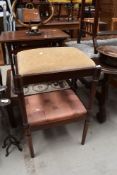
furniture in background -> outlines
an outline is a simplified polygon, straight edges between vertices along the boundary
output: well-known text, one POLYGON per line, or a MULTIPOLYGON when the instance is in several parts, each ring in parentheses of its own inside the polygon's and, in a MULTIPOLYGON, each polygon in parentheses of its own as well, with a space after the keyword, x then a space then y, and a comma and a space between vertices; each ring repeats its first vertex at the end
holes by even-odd
MULTIPOLYGON (((62 16, 62 7, 64 7, 63 11, 67 10, 66 11, 66 16, 65 16, 69 22, 70 21, 78 20, 80 16, 81 4, 81 0, 63 0, 65 1, 57 0, 51 0, 51 1, 55 6, 55 10, 57 5, 58 7, 58 14, 57 16, 59 21, 62 16)), ((86 0, 87 10, 88 16, 87 16, 88 18, 91 14, 91 8, 90 8, 92 5, 92 0, 86 0)), ((63 16, 64 18, 64 15, 63 16)), ((65 21, 65 18, 64 19, 65 21)))
POLYGON ((10 58, 11 64, 11 66, 13 66, 13 62, 15 62, 11 59, 15 53, 17 53, 18 50, 22 50, 27 48, 42 47, 58 46, 62 46, 64 45, 64 41, 69 37, 69 35, 58 29, 44 29, 40 30, 41 34, 37 35, 30 35, 26 33, 26 30, 17 31, 11 32, 2 32, 0 36, 0 42, 4 50, 4 47, 5 43, 8 49, 8 53, 10 58))
POLYGON ((97 49, 100 54, 100 55, 99 59, 94 59, 94 60, 97 65, 100 64, 102 72, 104 75, 103 79, 102 80, 101 79, 99 84, 100 86, 100 91, 97 92, 97 98, 99 102, 99 111, 97 115, 97 118, 100 123, 102 123, 106 121, 107 115, 107 107, 108 95, 108 91, 109 85, 113 78, 116 77, 117 77, 117 46, 101 46, 97 48, 97 49))
MULTIPOLYGON (((95 11, 94 20, 93 22, 89 20, 85 20, 84 15, 85 0, 82 0, 82 5, 81 16, 80 27, 78 39, 78 42, 80 42, 82 35, 87 34, 91 36, 92 36, 93 43, 94 49, 95 54, 97 51, 96 49, 98 45, 97 40, 98 35, 100 37, 115 35, 117 35, 117 31, 116 30, 112 31, 105 28, 100 31, 98 31, 98 27, 101 19, 107 28, 108 24, 106 20, 105 22, 103 17, 102 19, 102 16, 104 10, 102 1, 100 0, 96 0, 95 7, 95 11)), ((103 3, 108 5, 108 2, 105 2, 103 3)))
POLYGON ((75 48, 61 47, 61 49, 57 47, 55 48, 41 48, 19 52, 16 58, 17 62, 16 67, 16 74, 14 75, 15 85, 15 91, 18 96, 22 114, 24 131, 28 141, 29 150, 30 150, 31 157, 34 157, 34 152, 32 138, 32 130, 37 129, 46 128, 58 125, 67 123, 81 119, 85 120, 83 133, 82 138, 82 144, 84 144, 88 128, 89 121, 90 117, 90 114, 96 89, 96 85, 99 77, 100 71, 100 66, 95 66, 95 63, 91 59, 78 49, 75 48), (66 80, 69 85, 69 89, 50 92, 27 96, 24 95, 23 87, 30 84, 34 84, 44 82, 49 82, 58 81, 61 80, 66 80), (73 85, 71 79, 82 77, 91 75, 92 81, 91 91, 89 99, 89 104, 87 108, 86 108, 76 94, 76 90, 73 85))
POLYGON ((117 16, 116 18, 112 18, 111 29, 112 31, 117 30, 117 16))
MULTIPOLYGON (((11 14, 11 4, 10 0, 4 1, 6 0, 1 0, 0 3, 0 35, 2 31, 11 31, 15 30, 15 24, 13 18, 11 14)), ((0 46, 0 65, 3 65, 4 63, 4 53, 7 53, 7 49, 6 46, 3 50, 3 47, 2 49, 0 44, 0 46)), ((6 54, 5 58, 7 63, 8 63, 8 58, 7 54, 6 54)))
POLYGON ((111 30, 112 18, 117 18, 117 1, 115 0, 100 0, 99 4, 100 2, 100 16, 101 20, 105 21, 108 25, 108 30, 111 30))
MULTIPOLYGON (((72 38, 74 37, 76 38, 78 34, 79 24, 80 14, 81 4, 81 0, 64 0, 66 1, 57 0, 59 1, 55 0, 56 1, 51 0, 50 2, 51 2, 54 8, 53 18, 46 24, 39 26, 39 28, 58 28, 62 30, 64 30, 69 33, 72 38)), ((47 18, 47 17, 49 14, 49 10, 48 1, 33 1, 34 7, 37 7, 34 9, 38 9, 41 17, 44 20, 43 18, 47 18)), ((23 16, 21 12, 21 11, 26 5, 26 1, 19 1, 16 3, 20 4, 19 8, 17 8, 17 11, 19 11, 17 18, 21 20, 23 23, 23 16)), ((92 17, 93 12, 92 11, 92 0, 87 0, 86 3, 86 7, 87 5, 85 12, 86 10, 86 16, 88 17, 92 17)), ((26 27, 18 24, 16 24, 16 29, 19 30, 23 28, 23 29, 26 27)))
POLYGON ((14 21, 11 14, 11 2, 8 0, 7 1, 7 3, 5 0, 1 0, 0 3, 0 19, 1 23, 0 28, 1 31, 10 31, 14 30, 15 26, 14 21))

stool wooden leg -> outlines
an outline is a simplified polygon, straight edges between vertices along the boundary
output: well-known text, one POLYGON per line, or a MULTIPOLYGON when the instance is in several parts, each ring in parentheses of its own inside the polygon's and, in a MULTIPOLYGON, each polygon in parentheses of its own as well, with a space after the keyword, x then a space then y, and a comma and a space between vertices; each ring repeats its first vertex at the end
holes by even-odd
POLYGON ((32 135, 30 129, 27 130, 27 136, 26 134, 27 138, 28 144, 31 157, 32 158, 34 158, 35 157, 34 152, 32 139, 32 135))
POLYGON ((86 138, 89 124, 89 121, 86 119, 84 123, 84 127, 83 131, 81 144, 84 145, 85 143, 86 138))
POLYGON ((101 83, 101 92, 97 92, 97 97, 99 105, 99 112, 97 114, 97 120, 101 123, 105 122, 106 121, 107 113, 106 109, 106 105, 108 98, 108 93, 109 79, 109 75, 108 74, 104 74, 104 78, 102 82, 101 83))

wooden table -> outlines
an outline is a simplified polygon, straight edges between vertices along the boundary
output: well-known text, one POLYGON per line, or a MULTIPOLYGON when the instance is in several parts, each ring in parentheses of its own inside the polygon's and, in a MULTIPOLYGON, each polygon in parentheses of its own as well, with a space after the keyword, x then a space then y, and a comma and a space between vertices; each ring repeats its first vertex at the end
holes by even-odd
MULTIPOLYGON (((16 53, 20 50, 23 50, 27 48, 43 47, 64 46, 64 42, 69 36, 69 35, 62 31, 58 29, 42 29, 40 30, 41 34, 35 35, 30 35, 26 33, 26 30, 17 31, 11 32, 2 32, 0 36, 0 42, 2 45, 3 50, 5 55, 4 46, 6 43, 8 50, 10 59, 11 57, 12 59, 12 53, 16 53)), ((6 63, 6 60, 5 61, 6 63)))
POLYGON ((110 79, 114 77, 115 76, 117 76, 117 46, 114 46, 114 49, 112 49, 112 46, 102 46, 97 49, 99 51, 100 55, 100 59, 98 60, 99 59, 94 59, 95 63, 98 65, 100 64, 102 68, 102 72, 104 73, 104 76, 102 80, 100 80, 100 92, 97 92, 97 96, 99 103, 99 111, 97 115, 97 118, 100 123, 102 123, 106 121, 107 115, 107 105, 108 95, 108 91, 110 79), (108 62, 110 59, 114 59, 114 63, 116 60, 116 67, 110 66, 109 63, 108 62), (106 64, 103 62, 105 58, 106 59, 108 64, 106 64))

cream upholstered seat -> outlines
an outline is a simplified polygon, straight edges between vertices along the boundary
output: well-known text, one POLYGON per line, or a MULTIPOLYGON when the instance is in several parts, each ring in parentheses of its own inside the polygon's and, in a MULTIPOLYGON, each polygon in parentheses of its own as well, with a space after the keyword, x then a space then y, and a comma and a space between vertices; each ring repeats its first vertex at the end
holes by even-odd
POLYGON ((45 73, 48 72, 48 73, 56 71, 57 72, 75 69, 95 68, 95 63, 85 54, 83 52, 76 48, 70 47, 55 47, 53 48, 41 48, 28 50, 22 51, 17 54, 17 58, 18 74, 22 75, 31 74, 45 73))

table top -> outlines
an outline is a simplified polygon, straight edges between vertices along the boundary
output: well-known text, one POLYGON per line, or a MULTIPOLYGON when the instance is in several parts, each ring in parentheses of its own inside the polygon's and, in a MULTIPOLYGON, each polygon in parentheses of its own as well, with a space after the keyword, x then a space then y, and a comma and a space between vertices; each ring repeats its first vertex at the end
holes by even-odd
POLYGON ((99 46, 97 49, 99 53, 106 55, 110 57, 115 58, 117 59, 117 46, 109 45, 105 45, 107 46, 99 46))
POLYGON ((30 35, 26 33, 26 30, 15 31, 9 32, 2 32, 0 36, 0 42, 3 43, 19 42, 22 41, 36 41, 41 40, 45 41, 43 40, 48 40, 53 39, 51 40, 62 39, 66 39, 70 36, 61 30, 57 29, 40 29, 41 34, 34 35, 30 35))

